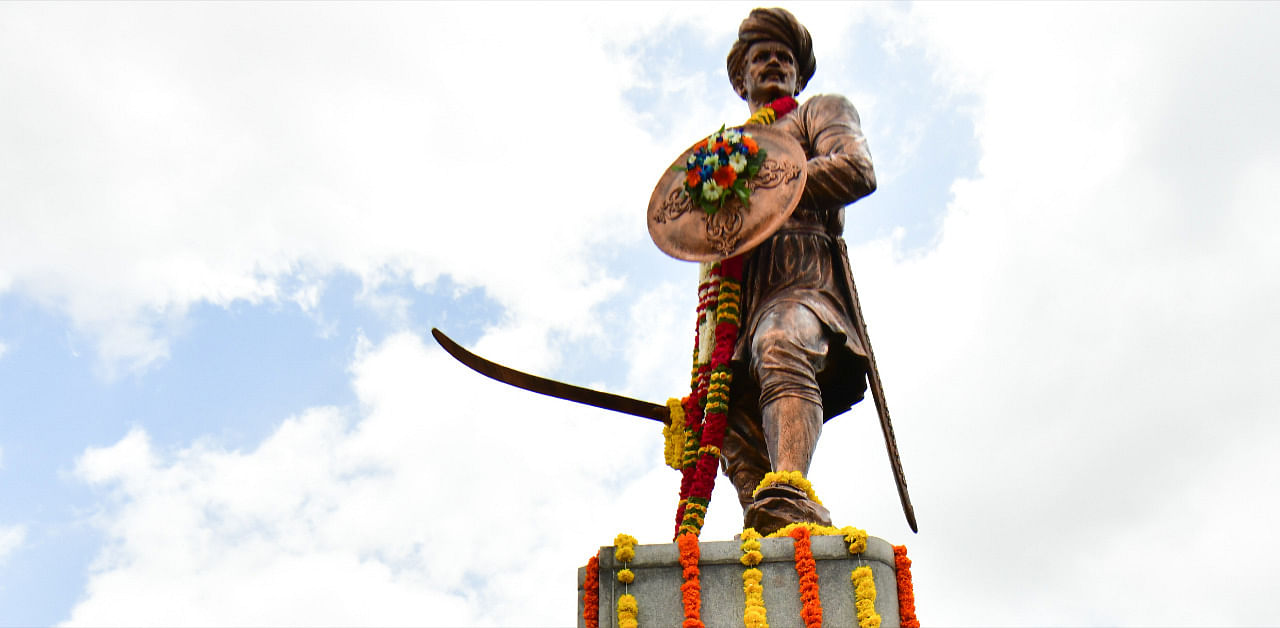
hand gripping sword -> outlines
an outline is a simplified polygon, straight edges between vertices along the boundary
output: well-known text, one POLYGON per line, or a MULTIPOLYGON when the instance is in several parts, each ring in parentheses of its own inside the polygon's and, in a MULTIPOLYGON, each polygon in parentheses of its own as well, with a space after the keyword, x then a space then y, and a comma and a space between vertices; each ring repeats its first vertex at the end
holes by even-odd
MULTIPOLYGON (((669 412, 667 406, 585 388, 518 371, 483 358, 463 348, 438 329, 433 328, 431 334, 447 353, 469 368, 492 379, 532 392, 665 423, 670 423, 669 412)), ((888 421, 887 409, 882 402, 883 396, 873 358, 869 355, 872 389, 881 418, 881 422, 900 498, 910 527, 916 533, 917 528, 900 463, 891 425, 888 421)), ((866 333, 864 325, 860 330, 865 341, 866 333)), ((869 342, 864 344, 870 354, 869 342)), ((857 312, 859 319, 861 325, 861 313, 857 312)))

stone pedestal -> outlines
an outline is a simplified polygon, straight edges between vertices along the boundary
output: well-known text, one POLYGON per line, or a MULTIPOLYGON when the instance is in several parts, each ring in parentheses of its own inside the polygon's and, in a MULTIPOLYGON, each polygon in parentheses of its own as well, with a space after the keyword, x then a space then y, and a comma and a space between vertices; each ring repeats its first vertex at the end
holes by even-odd
MULTIPOLYGON (((637 545, 635 558, 628 566, 637 576, 632 584, 624 585, 616 580, 616 572, 622 567, 614 559, 613 548, 602 548, 600 553, 599 624, 601 628, 617 628, 617 599, 628 591, 637 598, 639 625, 654 628, 674 628, 682 625, 683 615, 680 588, 683 582, 677 546, 673 543, 658 545, 637 545)), ((811 547, 817 565, 824 626, 857 626, 854 588, 849 574, 858 566, 871 566, 877 594, 875 606, 882 619, 882 628, 899 628, 899 613, 893 547, 883 540, 869 536, 865 553, 851 555, 843 538, 839 536, 812 536, 811 547)), ((740 628, 743 624, 745 600, 742 575, 745 568, 739 561, 742 554, 739 541, 701 542, 700 577, 702 600, 701 619, 708 628, 740 628)), ((759 566, 763 574, 764 597, 769 625, 774 628, 803 627, 797 574, 794 565, 793 539, 784 537, 761 540, 764 560, 759 566)), ((585 577, 585 567, 578 570, 578 602, 577 625, 582 628, 582 584, 585 577)))

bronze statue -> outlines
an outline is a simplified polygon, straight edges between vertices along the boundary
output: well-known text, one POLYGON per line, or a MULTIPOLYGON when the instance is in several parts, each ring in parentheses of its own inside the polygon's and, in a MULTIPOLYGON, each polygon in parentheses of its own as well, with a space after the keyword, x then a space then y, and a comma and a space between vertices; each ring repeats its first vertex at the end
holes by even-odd
MULTIPOLYGON (((856 110, 844 97, 818 94, 766 127, 750 126, 762 143, 769 138, 771 161, 751 183, 754 210, 741 203, 709 214, 697 209, 679 189, 683 174, 666 172, 649 203, 649 229, 660 249, 680 259, 708 262, 742 254, 740 330, 730 363, 733 373, 726 430, 720 453, 720 466, 735 486, 744 514, 744 525, 767 534, 795 521, 831 525, 830 513, 805 490, 785 480, 759 486, 769 471, 807 474, 823 423, 862 400, 870 383, 902 507, 912 531, 917 528, 889 416, 842 237, 845 206, 876 190, 874 171, 856 110)), ((755 8, 742 23, 726 64, 733 87, 752 113, 782 97, 799 95, 816 69, 810 33, 788 10, 755 8)), ((475 356, 433 328, 435 339, 455 358, 486 376, 539 393, 669 423, 668 407, 518 372, 475 356)))
MULTIPOLYGON (((769 470, 807 473, 824 420, 846 410, 865 396, 868 354, 860 340, 846 254, 842 239, 844 207, 876 190, 875 174, 856 110, 843 96, 818 94, 772 126, 793 136, 805 150, 807 176, 798 208, 778 231, 747 255, 743 279, 743 327, 734 356, 734 388, 721 465, 737 490, 746 525, 765 533, 795 521, 831 524, 827 510, 790 484, 778 483, 752 494, 769 470)), ((810 33, 788 10, 777 9, 754 9, 739 27, 739 35, 727 58, 727 70, 733 88, 753 112, 779 97, 799 95, 813 75, 816 66, 810 33)))

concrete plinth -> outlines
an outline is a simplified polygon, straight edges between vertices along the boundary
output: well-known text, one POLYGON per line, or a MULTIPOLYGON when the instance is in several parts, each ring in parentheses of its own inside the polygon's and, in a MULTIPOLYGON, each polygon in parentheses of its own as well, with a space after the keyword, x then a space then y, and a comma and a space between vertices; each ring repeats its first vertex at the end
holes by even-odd
MULTIPOLYGON (((600 628, 617 628, 617 599, 629 591, 638 601, 638 621, 641 626, 671 628, 680 626, 684 617, 680 589, 683 582, 677 546, 673 543, 658 545, 637 545, 635 558, 628 566, 636 574, 634 583, 624 585, 616 580, 616 572, 623 567, 614 559, 613 548, 603 547, 600 552, 599 623, 600 628)), ((882 619, 882 628, 899 628, 899 612, 893 547, 882 539, 869 537, 865 553, 851 555, 843 538, 839 536, 812 536, 811 547, 817 565, 824 625, 857 627, 854 588, 849 574, 859 566, 871 566, 877 594, 875 606, 882 619)), ((701 619, 708 628, 743 627, 744 599, 740 543, 736 541, 701 542, 700 577, 702 600, 701 619)), ((794 565, 794 541, 790 538, 772 538, 761 540, 764 559, 759 567, 763 574, 764 597, 769 625, 774 628, 803 627, 797 574, 794 565)), ((578 569, 578 627, 584 626, 582 611, 584 568, 578 569)))

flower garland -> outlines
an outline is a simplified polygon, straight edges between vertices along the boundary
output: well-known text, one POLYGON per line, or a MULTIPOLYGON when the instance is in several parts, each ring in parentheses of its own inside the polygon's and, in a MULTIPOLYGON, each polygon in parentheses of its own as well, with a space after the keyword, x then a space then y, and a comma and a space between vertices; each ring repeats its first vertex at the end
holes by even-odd
POLYGON ((756 111, 748 120, 746 124, 768 125, 773 123, 777 119, 785 116, 798 106, 798 102, 791 96, 784 96, 773 101, 769 104, 756 111))
POLYGON ((874 608, 877 595, 871 568, 867 566, 862 566, 854 569, 851 573, 851 579, 855 589, 855 607, 857 614, 859 628, 879 628, 881 624, 881 618, 874 608))
POLYGON ((663 427, 664 445, 664 458, 667 465, 676 470, 681 470, 687 435, 685 424, 685 413, 680 400, 673 398, 667 401, 667 406, 671 422, 663 427))
POLYGON ((683 628, 706 628, 700 618, 701 605, 699 561, 700 557, 700 547, 697 535, 693 533, 681 533, 676 540, 679 551, 679 559, 682 569, 682 576, 683 582, 681 586, 682 602, 684 614, 683 628))
POLYGON ((691 371, 691 394, 682 400, 684 435, 682 440, 685 445, 679 468, 682 474, 679 498, 675 519, 675 529, 678 536, 687 509, 694 478, 694 470, 697 460, 697 451, 701 436, 703 416, 702 405, 709 382, 710 360, 713 349, 712 343, 714 324, 713 314, 718 293, 718 282, 713 275, 711 264, 701 264, 700 269, 697 316, 693 353, 693 363, 691 371))
POLYGON ((599 557, 598 552, 587 561, 583 586, 583 619, 585 628, 598 628, 599 622, 599 557))
POLYGON ((793 531, 798 528, 806 528, 811 536, 843 536, 847 544, 850 554, 858 554, 866 551, 868 537, 866 531, 850 526, 840 528, 807 522, 789 524, 770 534, 765 538, 777 538, 787 536, 793 536, 793 531))
POLYGON ((822 506, 822 504, 809 480, 805 478, 803 473, 799 471, 772 471, 766 473, 753 492, 753 497, 769 486, 775 484, 787 484, 804 491, 809 499, 822 506))
MULTIPOLYGON (((850 554, 859 554, 867 551, 867 531, 850 526, 840 528, 805 522, 789 524, 763 538, 754 528, 744 529, 741 535, 742 564, 747 568, 743 573, 745 605, 744 624, 749 628, 767 628, 768 624, 763 595, 763 574, 757 567, 763 560, 760 539, 767 538, 790 537, 794 539, 796 569, 799 577, 799 589, 803 603, 802 615, 807 627, 821 624, 822 610, 817 581, 816 562, 812 555, 811 536, 843 536, 850 554)), ((862 566, 854 569, 851 574, 860 628, 879 628, 882 620, 875 610, 876 591, 871 567, 862 566)), ((909 570, 906 596, 910 599, 909 570)), ((913 628, 920 628, 917 622, 913 628)))
POLYGON ((626 565, 635 557, 635 546, 637 542, 635 538, 626 534, 620 534, 615 537, 614 544, 616 548, 615 553, 615 560, 623 564, 623 569, 619 570, 616 575, 617 580, 624 584, 624 594, 618 598, 617 607, 618 624, 619 628, 638 628, 638 603, 635 597, 629 593, 629 584, 634 581, 635 575, 626 565))
POLYGON ((907 548, 903 546, 893 546, 898 594, 900 619, 900 627, 905 628, 920 628, 920 624, 916 616, 913 586, 910 568, 912 562, 907 556, 907 548))
POLYGON ((686 442, 680 501, 677 511, 677 534, 688 532, 698 536, 704 523, 719 467, 720 451, 727 425, 729 397, 732 373, 729 363, 738 335, 740 320, 741 279, 744 259, 738 256, 711 266, 706 289, 699 292, 707 297, 700 299, 700 328, 695 343, 699 348, 698 361, 702 356, 703 323, 711 316, 711 304, 714 303, 714 348, 705 369, 701 363, 695 363, 696 390, 684 403, 686 414, 684 424, 691 430, 686 442), (701 414, 700 426, 696 419, 701 414))
POLYGON ((802 526, 793 527, 790 535, 794 540, 794 562, 799 581, 799 592, 803 606, 801 612, 801 616, 807 628, 821 628, 823 615, 819 592, 819 586, 815 560, 812 553, 809 528, 802 526))
MULTIPOLYGON (((744 259, 740 255, 715 264, 700 265, 697 318, 691 373, 691 394, 682 400, 678 409, 669 401, 671 420, 665 432, 664 456, 670 466, 678 458, 682 477, 675 519, 675 534, 689 533, 698 536, 704 523, 717 473, 727 420, 732 373, 729 365, 740 329, 741 284, 744 259)), ((793 97, 783 97, 753 113, 747 124, 770 124, 799 106, 793 97)), ((716 144, 739 142, 734 150, 763 156, 764 150, 752 150, 753 139, 736 131, 731 135, 727 131, 712 135, 702 149, 719 148, 716 144)), ((739 169, 731 163, 730 167, 736 173, 746 168, 739 169)))
POLYGON ((741 535, 742 542, 740 548, 744 554, 739 560, 746 568, 743 573, 743 587, 745 602, 743 621, 746 628, 768 628, 767 615, 763 597, 763 575, 758 566, 763 560, 760 541, 761 535, 753 528, 746 528, 741 535))

